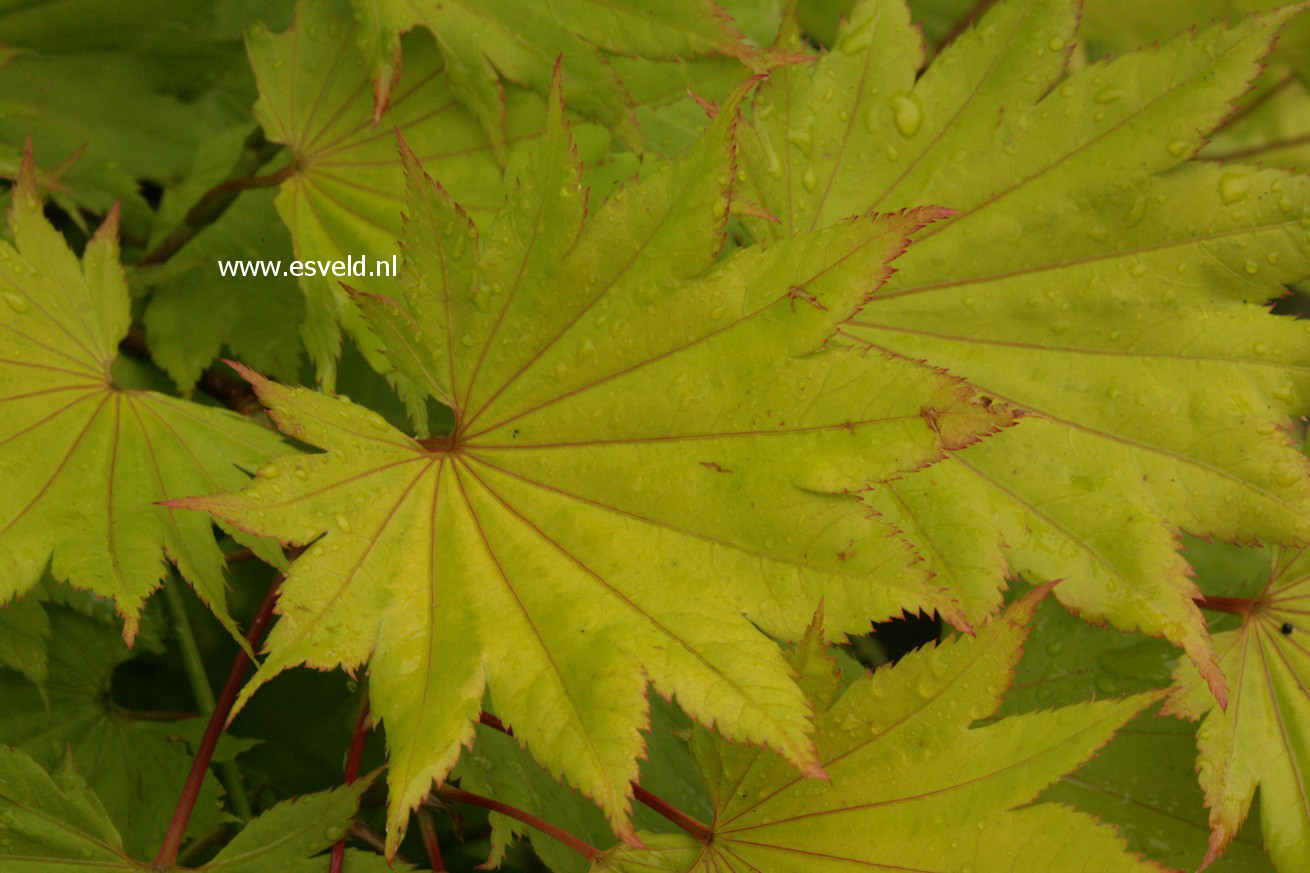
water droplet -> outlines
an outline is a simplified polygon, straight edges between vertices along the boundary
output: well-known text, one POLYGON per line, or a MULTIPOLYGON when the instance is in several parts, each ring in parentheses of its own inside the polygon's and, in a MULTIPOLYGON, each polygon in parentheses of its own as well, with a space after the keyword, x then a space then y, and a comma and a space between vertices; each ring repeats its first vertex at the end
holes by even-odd
POLYGON ((1297 483, 1301 477, 1300 472, 1294 464, 1286 462, 1276 464, 1273 470, 1273 475, 1275 480, 1280 486, 1289 487, 1297 483))
POLYGON ((804 129, 793 129, 788 132, 787 138, 789 142, 803 153, 808 158, 812 154, 813 140, 811 131, 804 129))
POLYGON ((803 175, 802 180, 804 188, 808 191, 813 191, 817 184, 817 179, 813 167, 808 167, 803 175))
POLYGON ((275 464, 269 464, 257 470, 257 476, 266 479, 275 479, 281 475, 281 469, 275 464))
POLYGON ((904 137, 911 138, 919 131, 923 118, 922 107, 913 95, 899 94, 892 99, 892 108, 896 127, 904 137))
POLYGON ((1093 98, 1094 102, 1104 105, 1107 105, 1120 99, 1123 95, 1122 90, 1114 86, 1107 86, 1096 93, 1093 98))
POLYGON ((1261 356, 1265 355, 1268 351, 1268 347, 1266 343, 1257 341, 1253 346, 1253 350, 1254 354, 1261 356))
POLYGON ((1048 45, 1049 49, 1053 52, 1061 51, 1066 45, 1065 40, 1060 36, 1058 35, 1053 37, 1049 40, 1048 45))
POLYGON ((1279 261, 1279 257, 1278 253, 1274 252, 1270 252, 1266 254, 1266 261, 1271 265, 1276 265, 1279 261))
POLYGON ((1190 150, 1190 143, 1183 140, 1177 140, 1169 143, 1166 148, 1169 154, 1176 157, 1181 157, 1190 150))
POLYGON ((1259 272, 1260 267, 1254 260, 1248 259, 1244 262, 1244 267, 1247 273, 1253 275, 1259 272))
POLYGON ((1131 266, 1129 270, 1130 274, 1134 277, 1141 277, 1148 271, 1145 265, 1139 262, 1131 266))
POLYGON ((1227 173, 1222 176, 1219 183, 1220 196, 1223 202, 1230 205, 1244 199, 1248 192, 1248 184, 1244 175, 1233 173, 1227 173))
POLYGON ((14 292, 4 292, 3 296, 6 303, 15 313, 22 314, 26 313, 29 308, 28 301, 21 296, 14 292))
POLYGON ((352 530, 352 526, 348 517, 343 514, 339 513, 335 516, 335 523, 342 533, 350 533, 352 530))

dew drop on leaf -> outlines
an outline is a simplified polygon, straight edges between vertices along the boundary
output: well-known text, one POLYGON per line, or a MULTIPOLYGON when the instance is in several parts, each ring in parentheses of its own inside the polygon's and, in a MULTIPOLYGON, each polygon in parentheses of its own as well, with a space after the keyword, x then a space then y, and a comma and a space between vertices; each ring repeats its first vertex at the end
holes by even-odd
POLYGON ((1220 196, 1224 203, 1230 205, 1241 201, 1248 195, 1248 184, 1243 175, 1232 173, 1222 175, 1219 184, 1220 196))
POLYGON ((913 137, 918 131, 921 125, 923 117, 922 108, 917 99, 912 95, 898 94, 892 100, 892 107, 895 125, 900 133, 907 138, 913 137))
POLYGON ((3 296, 6 303, 15 313, 22 314, 26 313, 29 308, 28 302, 22 297, 16 293, 12 292, 4 292, 3 296))

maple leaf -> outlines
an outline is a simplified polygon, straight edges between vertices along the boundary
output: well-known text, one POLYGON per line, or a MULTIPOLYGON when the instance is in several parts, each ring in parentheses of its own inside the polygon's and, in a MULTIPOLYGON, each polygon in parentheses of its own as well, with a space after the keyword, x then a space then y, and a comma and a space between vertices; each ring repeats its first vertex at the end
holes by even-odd
MULTIPOLYGON (((111 679, 116 668, 134 657, 114 628, 62 606, 47 605, 51 637, 49 675, 39 689, 18 676, 0 671, 0 743, 19 749, 50 770, 57 769, 68 755, 75 761, 82 777, 105 805, 129 853, 144 854, 158 848, 172 815, 178 787, 184 783, 191 766, 190 747, 197 744, 205 723, 198 718, 162 720, 121 708, 111 697, 111 679)), ((220 823, 219 782, 211 775, 206 775, 190 831, 200 837, 220 823)), ((224 741, 223 757, 230 757, 241 748, 240 742, 224 741)), ((138 638, 137 653, 146 646, 138 638)), ((1 617, 13 607, 0 610, 1 617)))
MULTIPOLYGON (((159 867, 132 859, 99 797, 87 785, 70 761, 52 776, 22 752, 0 744, 0 859, 7 873, 48 873, 52 868, 71 873, 102 873, 109 870, 156 871, 159 867)), ((325 858, 315 856, 342 836, 357 812, 360 797, 373 780, 367 776, 348 786, 284 801, 246 824, 239 834, 206 864, 184 869, 225 873, 317 873, 325 868, 325 858)), ((349 850, 348 870, 381 872, 388 868, 381 856, 349 850)), ((391 868, 405 873, 413 867, 396 861, 391 868)))
POLYGON ((804 637, 791 657, 818 715, 817 742, 828 782, 805 781, 786 763, 767 751, 729 744, 700 728, 691 743, 714 806, 712 837, 704 846, 686 836, 652 838, 649 851, 621 845, 592 868, 598 871, 668 870, 673 871, 766 870, 776 873, 819 870, 1009 871, 1014 870, 1158 871, 1164 868, 1127 852, 1119 835, 1089 816, 1057 804, 1031 804, 1044 787, 1097 752, 1119 728, 1160 696, 1151 693, 1016 716, 971 729, 971 722, 995 712, 1022 648, 1027 625, 1046 590, 1037 590, 971 637, 964 636, 910 654, 895 665, 862 676, 839 694, 840 674, 817 629, 804 637))
POLYGON ((451 769, 485 692, 535 756, 599 803, 617 832, 631 838, 629 791, 641 750, 647 681, 694 717, 738 739, 766 743, 811 775, 817 775, 806 704, 768 633, 795 639, 822 597, 833 633, 857 632, 904 609, 960 614, 905 547, 850 493, 940 458, 944 445, 963 446, 1009 422, 1004 409, 979 404, 965 385, 914 363, 825 341, 885 276, 910 234, 944 213, 933 208, 859 217, 793 240, 738 252, 716 265, 734 177, 736 92, 694 149, 589 211, 556 79, 544 138, 504 209, 481 230, 425 175, 412 151, 401 149, 409 175, 405 278, 400 299, 360 294, 356 298, 396 369, 456 412, 454 433, 417 442, 349 401, 247 375, 281 429, 326 453, 278 459, 242 493, 172 501, 287 542, 313 544, 289 571, 266 659, 241 699, 289 665, 354 668, 369 660, 371 709, 385 723, 391 752, 388 849, 394 851, 410 809, 451 769))
POLYGON ((710 0, 672 0, 658 4, 619 0, 564 0, 549 5, 523 0, 459 0, 443 3, 415 3, 404 0, 351 0, 360 26, 359 45, 373 63, 375 112, 380 115, 389 103, 391 88, 401 68, 400 34, 418 25, 428 28, 436 38, 453 91, 478 119, 497 150, 503 151, 509 138, 502 78, 545 93, 556 58, 562 58, 568 83, 566 95, 571 106, 636 142, 637 132, 630 91, 614 66, 613 59, 637 56, 645 62, 628 69, 629 76, 657 77, 659 66, 649 62, 661 58, 681 62, 701 56, 718 55, 750 59, 750 52, 721 10, 710 0))
POLYGON ((0 241, 0 299, 0 409, 0 478, 6 483, 0 498, 0 603, 33 587, 49 563, 54 577, 113 599, 124 620, 124 637, 130 642, 136 633, 142 604, 164 577, 166 555, 230 631, 237 632, 224 604, 224 558, 205 519, 152 504, 165 498, 207 489, 237 487, 247 479, 241 468, 253 469, 285 448, 278 436, 232 413, 149 391, 118 389, 111 368, 129 324, 129 298, 118 256, 117 212, 113 210, 87 246, 81 264, 42 214, 29 153, 15 190, 8 223, 18 248, 0 241))
POLYGON ((1304 869, 1310 864, 1310 786, 1305 774, 1310 764, 1310 743, 1304 729, 1310 722, 1310 655, 1304 636, 1310 629, 1303 600, 1310 594, 1310 557, 1301 550, 1275 550, 1271 568, 1240 627, 1218 633, 1214 637, 1222 668, 1234 684, 1227 710, 1221 709, 1207 696, 1193 666, 1182 664, 1175 675, 1180 686, 1167 703, 1166 711, 1201 722, 1197 735, 1199 781, 1209 809, 1211 839, 1202 867, 1213 861, 1237 834, 1249 810, 1256 787, 1260 786, 1262 823, 1267 850, 1280 872, 1304 869))
MULTIPOLYGON (((134 283, 150 289, 150 297, 141 318, 151 359, 166 371, 183 393, 192 390, 204 371, 227 348, 228 355, 280 378, 296 378, 303 362, 298 330, 304 319, 303 295, 295 278, 285 274, 278 276, 227 276, 215 264, 240 259, 289 262, 294 258, 290 237, 273 205, 275 191, 264 189, 244 192, 216 221, 199 231, 152 277, 149 266, 139 271, 134 283)), ((185 185, 172 188, 165 197, 156 226, 171 228, 184 221, 186 212, 211 187, 224 181, 232 152, 239 149, 249 129, 241 128, 217 137, 208 159, 185 185)))
POLYGON ((901 3, 857 4, 829 52, 807 67, 779 69, 757 95, 743 145, 750 198, 778 216, 779 224, 745 218, 763 238, 782 238, 857 211, 944 202, 960 213, 926 232, 843 334, 874 349, 939 366, 970 381, 982 393, 1026 410, 1024 422, 971 451, 878 491, 869 502, 915 541, 976 618, 997 608, 1007 567, 1036 579, 1064 578, 1055 596, 1087 618, 1170 639, 1198 663, 1220 699, 1225 691, 1177 542, 1180 529, 1229 541, 1291 541, 1310 535, 1310 475, 1278 424, 1305 411, 1307 340, 1304 326, 1268 315, 1262 304, 1310 271, 1303 225, 1310 220, 1310 184, 1302 177, 1251 168, 1186 163, 1252 79, 1289 9, 1183 36, 1165 46, 1064 72, 1076 25, 1075 6, 1066 0, 1011 0, 995 4, 916 78, 923 49, 901 3))
POLYGON ((49 667, 47 646, 50 635, 50 623, 40 600, 35 597, 25 597, 0 608, 0 664, 20 673, 38 687, 43 685, 49 667))
POLYGON ((145 236, 155 215, 140 190, 142 178, 166 185, 183 176, 195 149, 202 146, 219 117, 248 124, 248 85, 239 33, 217 26, 214 2, 174 3, 145 0, 130 7, 94 2, 81 5, 74 15, 58 9, 6 7, 0 13, 5 48, 0 51, 0 90, 6 95, 0 110, 0 140, 20 156, 26 140, 32 139, 39 166, 64 166, 60 178, 67 190, 51 196, 80 224, 79 206, 102 216, 118 201, 127 240, 145 236))
MULTIPOLYGON (((1071 805, 1121 829, 1131 848, 1172 867, 1194 871, 1206 854, 1210 828, 1195 770, 1196 726, 1184 719, 1164 717, 1152 707, 1127 724, 1095 757, 1046 788, 1038 800, 1071 805)), ((1052 599, 1043 602, 1032 621, 1024 654, 1015 671, 1014 682, 996 716, 1000 717, 1087 700, 1169 687, 1180 653, 1166 641, 1088 624, 1070 613, 1052 599)), ((1209 869, 1213 873, 1271 873, 1274 869, 1264 851, 1257 823, 1251 821, 1209 869)), ((1184 554, 1197 569, 1202 586, 1220 564, 1263 565, 1263 577, 1268 573, 1267 556, 1258 551, 1192 541, 1184 554)))
MULTIPOLYGON (((608 845, 614 837, 604 817, 595 804, 550 776, 513 737, 494 727, 478 725, 475 743, 450 775, 459 786, 543 818, 590 845, 608 845)), ((685 715, 656 694, 651 694, 647 746, 638 784, 666 802, 698 819, 709 813, 708 800, 685 739, 692 725, 685 715)), ((534 853, 555 873, 584 873, 590 865, 579 853, 544 832, 528 828, 516 820, 495 811, 489 815, 491 852, 483 867, 496 869, 506 858, 510 845, 522 834, 530 840, 534 853)), ((634 811, 634 824, 643 831, 668 831, 676 826, 643 805, 634 811)))
MULTIPOLYGON (((429 42, 411 47, 405 74, 381 124, 374 126, 365 61, 356 51, 350 18, 322 3, 301 3, 288 30, 276 35, 260 24, 247 34, 247 48, 260 95, 253 112, 269 140, 287 145, 288 173, 274 204, 291 235, 297 260, 331 260, 365 255, 371 269, 374 261, 390 259, 402 230, 398 206, 403 203, 404 171, 394 151, 394 130, 400 129, 420 156, 452 183, 452 190, 474 214, 488 213, 501 203, 501 170, 484 131, 453 95, 437 51, 429 42), (333 59, 329 67, 318 69, 324 58, 333 59)), ((340 344, 341 321, 376 369, 390 368, 333 275, 300 278, 306 297, 306 321, 301 334, 325 384, 332 386, 340 344)), ((531 140, 540 132, 541 98, 515 88, 505 103, 507 141, 514 143, 531 140)), ((364 289, 372 287, 368 278, 354 278, 350 281, 364 289)))
MULTIPOLYGON (((476 219, 489 218, 504 202, 505 186, 495 147, 476 117, 462 105, 438 51, 428 39, 409 40, 405 70, 386 112, 375 125, 365 60, 354 48, 358 28, 329 4, 302 3, 286 32, 277 35, 258 25, 246 40, 260 94, 254 113, 269 140, 286 144, 290 159, 275 204, 291 235, 298 260, 327 261, 365 255, 369 264, 390 258, 403 231, 398 207, 405 198, 405 170, 395 150, 393 131, 399 129, 427 168, 444 180, 451 195, 476 219), (320 58, 334 59, 327 69, 319 71, 320 58)), ((333 388, 342 328, 357 342, 372 368, 389 375, 408 404, 414 422, 422 424, 421 397, 396 375, 334 276, 301 277, 308 307, 302 335, 324 385, 333 388)), ((539 94, 511 86, 502 100, 505 172, 511 184, 541 129, 545 109, 539 94)), ((677 64, 659 76, 642 75, 634 100, 649 104, 680 96, 690 84, 704 85, 701 76, 712 76, 715 89, 732 87, 740 80, 741 67, 706 59, 677 64)), ((593 186, 632 175, 636 165, 608 153, 611 133, 593 123, 573 126, 581 157, 593 186)), ((351 277, 357 290, 390 293, 395 278, 351 277)))

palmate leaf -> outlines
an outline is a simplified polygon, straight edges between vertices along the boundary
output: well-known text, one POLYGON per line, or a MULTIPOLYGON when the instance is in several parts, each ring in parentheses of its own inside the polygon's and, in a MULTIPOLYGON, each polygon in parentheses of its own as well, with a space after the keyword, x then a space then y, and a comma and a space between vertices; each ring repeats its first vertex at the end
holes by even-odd
MULTIPOLYGON (((143 178, 167 187, 184 175, 194 150, 201 147, 215 123, 249 123, 248 106, 253 96, 243 56, 240 31, 231 27, 231 3, 226 0, 192 0, 186 3, 146 0, 126 5, 96 0, 57 4, 8 2, 0 6, 0 29, 5 48, 0 66, 0 142, 19 151, 30 137, 40 166, 50 168, 70 161, 61 178, 65 188, 58 198, 66 210, 73 202, 101 216, 119 201, 126 240, 144 238, 154 217, 138 185, 143 178)), ((260 3, 261 16, 283 19, 283 0, 260 3)))
MULTIPOLYGON (((475 743, 451 774, 461 788, 491 797, 542 818, 591 845, 607 845, 614 839, 602 813, 593 803, 550 776, 515 740, 504 732, 485 726, 477 727, 475 743)), ((643 788, 697 819, 710 813, 707 796, 685 739, 692 724, 670 703, 652 693, 646 754, 638 781, 643 788)), ((491 813, 491 852, 485 867, 500 867, 510 846, 519 835, 528 838, 537 857, 555 873, 585 873, 589 865, 586 859, 554 838, 499 813, 491 813)), ((676 826, 642 805, 634 810, 634 824, 643 831, 667 832, 676 826)))
MULTIPOLYGON (((157 871, 161 868, 130 857, 101 800, 86 784, 70 762, 52 776, 22 752, 0 745, 0 862, 7 873, 48 873, 53 869, 69 873, 102 873, 106 871, 157 871)), ((339 789, 312 794, 280 803, 252 821, 209 862, 191 869, 216 873, 317 873, 326 868, 326 858, 318 855, 344 834, 358 809, 359 798, 372 782, 371 776, 339 789)), ((380 856, 348 850, 348 869, 361 873, 388 869, 380 856)), ((405 873, 413 868, 396 861, 391 868, 405 873)))
POLYGON ((836 48, 808 67, 781 69, 755 99, 751 131, 743 135, 749 190, 782 223, 754 222, 757 234, 784 238, 859 210, 943 202, 960 213, 926 233, 844 333, 874 349, 940 366, 1029 413, 1024 421, 972 452, 886 487, 869 502, 905 531, 958 590, 974 618, 998 606, 1006 565, 1037 579, 1065 578, 1055 596, 1088 618, 1165 637, 1187 650, 1221 698, 1224 689, 1176 540, 1180 529, 1229 541, 1292 540, 1310 535, 1307 466, 1276 424, 1304 411, 1309 340, 1302 326, 1269 316, 1262 304, 1310 271, 1308 181, 1278 172, 1185 163, 1253 77, 1287 11, 1249 18, 1232 29, 1217 27, 1063 76, 1067 50, 1075 35, 1075 8, 1066 0, 1010 0, 996 4, 918 76, 920 41, 900 3, 861 3, 837 37, 836 48))
MULTIPOLYGON (((277 209, 292 236, 297 259, 329 261, 364 256, 371 271, 375 261, 391 259, 402 231, 400 216, 405 196, 405 173, 395 149, 393 131, 399 129, 427 168, 444 180, 450 193, 474 219, 486 219, 504 202, 504 185, 495 147, 475 116, 460 103, 449 73, 429 35, 421 31, 406 39, 406 66, 385 114, 375 123, 366 62, 355 49, 356 27, 348 15, 326 3, 302 3, 291 27, 279 35, 257 26, 247 39, 250 58, 261 96, 254 112, 270 140, 288 145, 290 174, 279 190, 277 209)), ((325 385, 332 387, 343 327, 360 346, 373 367, 387 373, 391 366, 377 351, 377 342, 345 297, 338 277, 320 275, 299 279, 308 303, 304 339, 325 385)), ((639 91, 631 95, 634 103, 655 104, 682 96, 688 87, 728 91, 741 77, 741 64, 710 58, 671 65, 657 76, 637 65, 639 91)), ((540 95, 510 86, 503 100, 504 170, 511 182, 522 169, 524 155, 540 134, 545 109, 540 95)), ((596 184, 633 173, 636 161, 608 155, 611 132, 593 123, 574 125, 580 156, 596 184)), ((394 278, 364 276, 348 280, 358 290, 393 293, 394 278)), ((400 385, 419 422, 416 394, 400 385)), ((655 121, 655 135, 663 139, 666 125, 655 121)))
MULTIPOLYGON (((1132 849, 1180 870, 1196 870, 1206 854, 1210 828, 1195 770, 1195 725, 1183 719, 1163 717, 1152 707, 1127 724, 1097 755, 1047 788, 1038 800, 1071 805, 1119 828, 1132 849)), ((1165 641, 1093 626, 1075 617, 1053 600, 1044 601, 1032 621, 1024 654, 1015 671, 1014 682, 996 716, 1001 717, 1110 696, 1168 687, 1180 653, 1165 641)), ((1255 822, 1250 822, 1209 868, 1210 873, 1273 873, 1255 822)), ((1259 564, 1262 554, 1250 550, 1192 542, 1185 553, 1205 584, 1208 570, 1218 560, 1253 559, 1259 564)))
POLYGON ((810 633, 791 657, 817 713, 819 754, 830 781, 808 783, 771 752, 729 744, 699 728, 692 745, 715 807, 711 841, 703 846, 686 837, 652 837, 650 851, 620 846, 592 868, 597 871, 759 871, 799 873, 882 870, 1000 873, 1016 870, 1115 871, 1159 871, 1162 867, 1127 852, 1120 836, 1085 814, 1057 804, 1031 804, 1044 787, 1088 758, 1158 695, 1144 694, 1017 716, 971 730, 971 723, 996 711, 1022 649, 1026 626, 1045 592, 1039 589, 971 637, 963 637, 910 654, 895 665, 861 677, 840 694, 837 664, 826 653, 821 634, 810 633))
MULTIPOLYGON (((295 278, 285 273, 279 276, 224 276, 216 266, 216 260, 288 261, 295 258, 290 236, 274 206, 275 189, 256 189, 243 192, 214 222, 200 230, 159 268, 139 270, 133 284, 151 293, 141 318, 151 359, 167 372, 181 391, 192 390, 204 370, 228 350, 227 354, 276 377, 294 379, 299 374, 303 358, 299 329, 304 320, 304 297, 295 278), (203 318, 194 317, 197 310, 205 313, 203 318)), ((165 192, 156 216, 155 231, 147 247, 151 251, 184 221, 186 214, 206 192, 230 177, 234 155, 244 153, 251 123, 247 117, 242 124, 214 133, 199 149, 187 179, 165 192)), ((284 159, 277 157, 262 172, 271 172, 284 159)))
MULTIPOLYGON (((430 42, 415 41, 387 113, 375 125, 365 62, 355 48, 355 31, 349 16, 325 3, 301 3, 291 27, 277 35, 258 24, 247 36, 247 47, 260 95, 253 112, 270 140, 288 146, 290 175, 281 185, 275 206, 291 234, 297 259, 326 261, 364 256, 369 268, 395 255, 404 198, 404 171, 395 153, 395 130, 400 129, 422 160, 451 181, 453 193, 476 214, 485 214, 501 203, 501 171, 485 132, 454 96, 436 49, 430 42)), ((376 344, 341 291, 340 278, 320 275, 299 280, 306 295, 307 322, 302 330, 307 348, 329 387, 340 348, 340 320, 375 366, 386 369, 386 361, 376 354, 376 344)), ((529 141, 539 133, 542 115, 540 98, 515 88, 505 103, 507 141, 529 141)), ((352 283, 367 290, 375 280, 388 289, 395 279, 351 278, 352 283)))
POLYGON ((1267 850, 1280 872, 1305 869, 1310 863, 1310 739, 1305 732, 1310 724, 1310 652, 1305 641, 1310 629, 1306 601, 1310 594, 1310 557, 1301 550, 1275 550, 1272 566, 1240 628, 1215 634, 1215 645, 1222 667, 1232 683, 1232 696, 1225 711, 1207 697, 1194 669, 1184 663, 1175 675, 1181 687, 1167 703, 1167 711, 1201 721, 1197 736, 1199 782, 1205 795, 1212 832, 1206 863, 1225 850, 1245 819, 1258 784, 1260 791, 1262 829, 1267 850))
POLYGON ((292 664, 353 669, 369 661, 371 709, 385 723, 391 752, 389 845, 394 851, 410 809, 453 764, 485 694, 536 757, 599 803, 617 832, 629 837, 629 782, 636 774, 648 682, 694 717, 737 739, 765 743, 811 775, 817 775, 806 704, 768 633, 795 639, 822 598, 832 634, 867 630, 869 621, 921 608, 959 620, 959 612, 889 528, 870 515, 850 493, 927 463, 1009 422, 1003 407, 980 405, 965 386, 917 364, 825 341, 884 277, 909 235, 943 213, 932 208, 856 218, 792 241, 743 251, 715 266, 734 178, 736 94, 692 151, 590 209, 556 86, 544 139, 505 208, 480 230, 404 149, 410 179, 404 292, 399 299, 358 294, 363 312, 398 370, 455 411, 455 433, 418 442, 346 400, 249 377, 280 428, 326 453, 279 459, 242 493, 176 501, 250 530, 311 546, 289 572, 266 660, 243 696, 292 664))
POLYGON ((81 264, 42 214, 29 156, 16 188, 8 222, 18 248, 0 241, 0 482, 0 603, 34 586, 49 563, 56 578, 113 598, 124 619, 124 637, 134 638, 142 604, 165 576, 165 555, 229 629, 236 631, 225 606, 222 554, 208 522, 189 513, 153 505, 155 501, 207 489, 238 486, 247 480, 242 468, 253 469, 284 448, 277 436, 235 414, 148 391, 119 389, 110 370, 129 322, 129 298, 118 258, 117 213, 113 211, 86 248, 81 264))
MULTIPOLYGON (((165 719, 125 710, 112 700, 111 685, 114 669, 133 657, 114 628, 54 604, 46 606, 51 626, 49 677, 40 689, 16 675, 0 670, 0 743, 20 750, 53 772, 70 755, 82 777, 101 800, 130 854, 143 855, 157 850, 171 818, 178 793, 191 768, 192 756, 187 744, 195 745, 204 727, 203 719, 165 719)), ((192 835, 204 835, 220 823, 219 784, 211 774, 206 776, 188 829, 192 835)))
POLYGON ((456 0, 449 2, 394 0, 351 0, 360 29, 359 44, 373 64, 374 97, 379 113, 388 104, 392 85, 401 68, 400 33, 420 25, 434 33, 454 94, 471 110, 502 157, 510 135, 502 79, 545 93, 556 58, 562 59, 566 74, 568 102, 574 109, 635 141, 637 132, 631 94, 624 77, 652 77, 662 66, 650 62, 659 59, 681 62, 705 56, 749 57, 749 51, 725 14, 710 0, 564 0, 547 4, 525 0, 456 0), (620 71, 613 62, 625 56, 642 58, 645 63, 620 71))

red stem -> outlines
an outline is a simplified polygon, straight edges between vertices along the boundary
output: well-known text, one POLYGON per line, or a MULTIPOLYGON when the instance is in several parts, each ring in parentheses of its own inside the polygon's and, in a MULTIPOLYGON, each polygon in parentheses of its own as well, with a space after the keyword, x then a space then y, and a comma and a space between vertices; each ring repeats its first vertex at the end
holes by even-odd
MULTIPOLYGON (((361 699, 358 715, 353 730, 344 772, 344 783, 348 785, 354 782, 357 777, 370 724, 369 717, 370 710, 366 693, 361 699)), ((344 862, 344 855, 346 839, 344 835, 332 847, 329 873, 342 873, 344 862)))
MULTIPOLYGON (((704 845, 709 845, 712 839, 712 832, 710 828, 688 814, 670 804, 633 781, 631 785, 635 799, 682 829, 704 845)), ((485 711, 480 714, 480 723, 513 737, 512 729, 504 724, 498 717, 485 711)))
POLYGON ((434 823, 430 811, 425 807, 420 807, 418 814, 421 835, 427 854, 431 868, 434 873, 445 873, 446 869, 441 853, 434 823))
POLYGON ((712 840, 712 831, 704 824, 633 782, 632 787, 635 799, 682 829, 703 845, 709 845, 712 840))
POLYGON ((1212 597, 1202 596, 1195 599, 1197 604, 1200 608, 1231 613, 1244 616, 1249 615, 1255 603, 1253 599, 1247 598, 1225 597, 1212 597))
POLYGON ((511 817, 552 837, 581 855, 589 861, 595 862, 603 856, 602 852, 562 829, 532 814, 490 798, 449 786, 442 786, 437 790, 440 795, 452 800, 476 806, 511 817))
MULTIPOLYGON (((250 661, 245 651, 238 651, 211 715, 160 850, 153 863, 156 869, 171 869, 175 863, 217 743, 225 728, 228 717, 243 684, 250 661)), ((252 650, 258 646, 271 620, 283 577, 279 574, 271 584, 248 629, 246 639, 252 650)))

